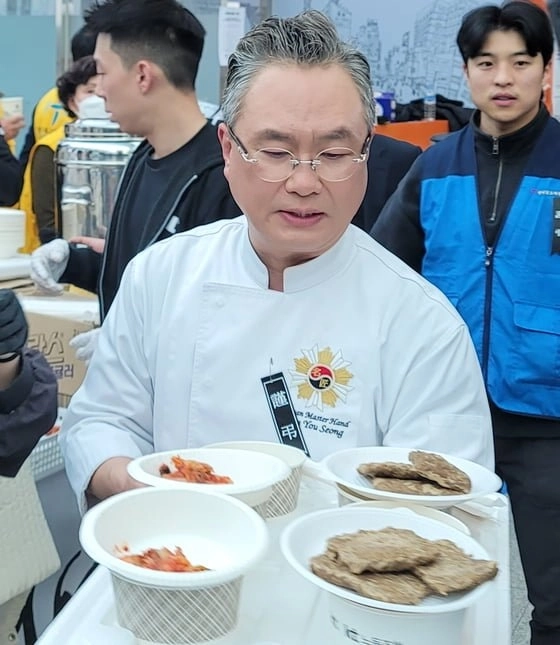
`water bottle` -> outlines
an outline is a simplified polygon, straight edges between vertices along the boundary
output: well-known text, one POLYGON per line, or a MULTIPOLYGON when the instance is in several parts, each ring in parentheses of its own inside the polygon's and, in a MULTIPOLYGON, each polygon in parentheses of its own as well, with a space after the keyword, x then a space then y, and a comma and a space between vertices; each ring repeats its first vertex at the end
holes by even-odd
POLYGON ((436 94, 434 89, 430 88, 427 92, 424 98, 423 104, 424 120, 432 121, 436 119, 436 94))

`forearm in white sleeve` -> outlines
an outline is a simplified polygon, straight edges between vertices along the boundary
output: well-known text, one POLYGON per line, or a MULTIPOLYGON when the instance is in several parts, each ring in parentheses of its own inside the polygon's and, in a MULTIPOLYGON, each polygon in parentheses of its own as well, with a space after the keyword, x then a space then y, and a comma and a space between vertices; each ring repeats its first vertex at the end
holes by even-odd
POLYGON ((62 424, 60 442, 68 477, 82 510, 85 506, 85 492, 96 469, 109 458, 118 456, 134 458, 153 450, 152 418, 153 404, 153 395, 146 358, 143 349, 143 289, 136 286, 133 262, 125 271, 120 289, 100 332, 98 345, 81 388, 73 397, 62 424))

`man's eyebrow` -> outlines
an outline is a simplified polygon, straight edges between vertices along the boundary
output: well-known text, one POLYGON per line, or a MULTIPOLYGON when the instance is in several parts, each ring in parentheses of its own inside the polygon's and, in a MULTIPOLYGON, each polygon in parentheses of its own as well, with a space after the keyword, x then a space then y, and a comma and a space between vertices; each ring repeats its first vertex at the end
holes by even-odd
MULTIPOLYGON (((297 139, 293 135, 270 128, 266 128, 266 129, 256 132, 253 138, 257 141, 264 141, 271 140, 278 141, 289 144, 293 144, 297 143, 297 139)), ((344 126, 343 126, 316 136, 317 140, 321 142, 325 141, 344 140, 355 136, 351 130, 344 126)))
MULTIPOLYGON (((482 51, 480 52, 474 56, 474 58, 483 57, 492 57, 492 58, 496 57, 496 54, 486 51, 482 51)), ((511 58, 511 57, 520 56, 526 56, 530 55, 528 51, 526 50, 522 50, 520 51, 514 52, 508 56, 511 58)))

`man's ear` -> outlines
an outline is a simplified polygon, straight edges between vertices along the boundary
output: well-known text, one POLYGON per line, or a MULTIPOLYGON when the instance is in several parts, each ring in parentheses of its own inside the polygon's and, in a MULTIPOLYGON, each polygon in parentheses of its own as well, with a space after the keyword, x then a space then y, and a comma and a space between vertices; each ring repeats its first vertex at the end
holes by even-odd
POLYGON ((136 80, 141 93, 146 94, 151 88, 153 86, 156 74, 156 69, 150 61, 140 60, 135 65, 136 80))
POLYGON ((233 149, 233 143, 229 134, 228 129, 225 123, 220 123, 218 126, 218 130, 217 132, 219 141, 222 149, 222 153, 224 160, 226 168, 229 164, 230 159, 233 149))
POLYGON ((543 91, 550 89, 552 82, 552 71, 553 59, 551 59, 545 67, 543 75, 542 87, 543 91))

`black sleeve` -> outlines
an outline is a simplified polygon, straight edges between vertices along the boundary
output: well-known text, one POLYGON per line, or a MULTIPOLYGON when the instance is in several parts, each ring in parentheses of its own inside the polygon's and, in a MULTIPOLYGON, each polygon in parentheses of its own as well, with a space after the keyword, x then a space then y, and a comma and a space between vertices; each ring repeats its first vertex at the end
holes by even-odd
POLYGON ((177 232, 182 231, 223 219, 230 219, 241 215, 241 211, 231 195, 228 184, 223 173, 223 163, 220 164, 204 172, 194 187, 188 192, 186 201, 182 209, 181 220, 177 232))
POLYGON ((12 206, 18 201, 22 187, 23 177, 23 172, 19 160, 13 156, 4 136, 0 135, 0 206, 12 206))
POLYGON ((422 161, 422 154, 414 163, 386 204, 370 233, 372 237, 418 272, 420 273, 425 250, 424 245, 424 233, 420 221, 420 172, 422 161))
POLYGON ((57 416, 57 382, 56 377, 46 360, 38 350, 25 348, 23 352, 20 373, 6 390, 0 390, 0 476, 15 477, 21 467, 39 440, 53 425, 57 416))
POLYGON ((49 229, 54 229, 55 217, 55 186, 54 153, 48 146, 42 145, 38 145, 32 158, 31 165, 32 207, 36 217, 37 225, 39 232, 49 229))
POLYGON ((71 284, 91 292, 97 293, 98 287, 98 280, 101 269, 102 254, 96 252, 89 248, 78 248, 74 245, 70 243, 70 253, 68 263, 65 271, 58 282, 71 284))
POLYGON ((19 159, 23 170, 25 170, 31 150, 35 143, 35 135, 33 126, 35 118, 35 107, 32 114, 31 123, 27 132, 21 152, 20 151, 19 159))
POLYGON ((420 148, 407 142, 401 141, 382 135, 376 134, 372 140, 367 164, 368 172, 367 186, 363 201, 353 219, 352 223, 367 232, 371 230, 386 203, 410 168, 412 164, 422 151, 420 148))

